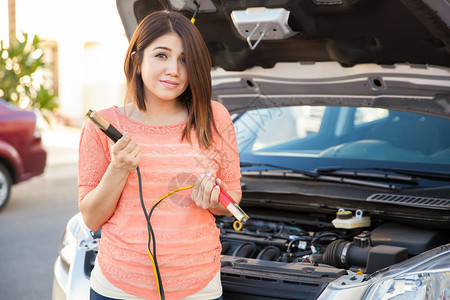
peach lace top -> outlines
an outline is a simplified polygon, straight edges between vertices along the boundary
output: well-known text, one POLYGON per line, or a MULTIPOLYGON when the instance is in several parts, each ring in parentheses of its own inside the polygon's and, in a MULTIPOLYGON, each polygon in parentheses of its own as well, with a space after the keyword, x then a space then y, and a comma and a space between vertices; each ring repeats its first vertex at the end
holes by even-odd
MULTIPOLYGON (((215 146, 208 150, 200 149, 194 129, 191 134, 192 144, 185 140, 181 141, 181 135, 186 123, 164 126, 151 126, 140 123, 126 117, 115 106, 98 112, 121 132, 128 132, 140 146, 143 155, 139 164, 142 179, 144 203, 148 211, 159 198, 176 188, 193 184, 198 176, 206 171, 223 180, 232 191, 240 192, 240 167, 235 132, 229 113, 222 104, 212 100, 212 106, 216 125, 221 136, 215 135, 215 146)), ((179 299, 195 293, 203 289, 219 271, 221 246, 214 216, 207 210, 197 207, 190 197, 191 190, 185 190, 173 194, 158 204, 151 217, 151 223, 156 236, 157 258, 165 293, 166 299, 179 299)), ((107 280, 127 293, 149 299, 159 299, 151 260, 147 252, 147 232, 146 221, 140 204, 137 173, 130 173, 114 214, 102 227, 102 235, 99 246, 98 262, 102 272, 107 280)), ((82 132, 79 149, 79 201, 99 183, 110 161, 110 141, 91 121, 87 121, 82 132)))

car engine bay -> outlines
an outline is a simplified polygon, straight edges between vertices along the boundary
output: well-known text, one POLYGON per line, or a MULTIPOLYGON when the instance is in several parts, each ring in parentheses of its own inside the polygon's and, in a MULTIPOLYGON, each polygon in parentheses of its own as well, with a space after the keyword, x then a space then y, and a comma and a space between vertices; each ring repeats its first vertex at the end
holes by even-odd
POLYGON ((450 238, 446 231, 437 229, 420 228, 390 221, 372 220, 360 210, 352 211, 341 209, 336 212, 336 218, 328 224, 309 222, 301 224, 292 219, 263 215, 249 214, 250 218, 245 224, 241 224, 231 217, 219 217, 216 223, 221 232, 222 254, 222 283, 224 287, 224 299, 316 299, 328 283, 344 275, 353 274, 353 280, 362 280, 372 273, 449 242, 450 238))

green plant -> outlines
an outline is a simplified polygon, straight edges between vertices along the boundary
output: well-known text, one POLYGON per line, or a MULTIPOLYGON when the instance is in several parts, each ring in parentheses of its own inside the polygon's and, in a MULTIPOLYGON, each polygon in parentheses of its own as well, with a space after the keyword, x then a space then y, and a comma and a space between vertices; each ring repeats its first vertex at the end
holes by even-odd
POLYGON ((10 41, 8 48, 5 48, 3 41, 1 41, 0 56, 0 97, 17 106, 26 109, 38 109, 44 118, 48 121, 49 112, 53 112, 58 106, 54 92, 46 79, 45 71, 48 70, 49 65, 44 62, 44 54, 41 48, 41 40, 36 34, 30 43, 28 34, 23 33, 23 42, 16 39, 10 41))

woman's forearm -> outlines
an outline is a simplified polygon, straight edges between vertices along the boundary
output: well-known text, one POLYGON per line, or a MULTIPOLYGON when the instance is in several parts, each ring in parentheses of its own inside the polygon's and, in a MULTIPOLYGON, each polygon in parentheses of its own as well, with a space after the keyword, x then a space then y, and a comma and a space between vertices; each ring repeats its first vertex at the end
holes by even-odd
POLYGON ((129 174, 136 169, 142 155, 140 148, 130 136, 128 133, 124 133, 122 137, 116 143, 111 146, 111 161, 106 170, 99 184, 80 201, 79 207, 86 225, 92 230, 96 231, 113 215, 129 174))

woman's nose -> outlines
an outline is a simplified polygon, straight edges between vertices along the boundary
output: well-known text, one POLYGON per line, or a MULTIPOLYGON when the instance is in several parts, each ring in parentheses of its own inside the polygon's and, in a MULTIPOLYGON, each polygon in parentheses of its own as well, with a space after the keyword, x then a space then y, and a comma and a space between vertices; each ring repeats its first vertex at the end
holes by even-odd
POLYGON ((170 60, 168 63, 166 71, 166 73, 173 76, 177 76, 178 75, 179 67, 179 61, 177 60, 170 60))

